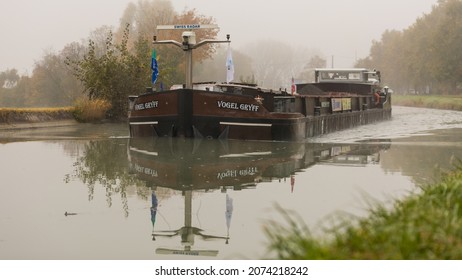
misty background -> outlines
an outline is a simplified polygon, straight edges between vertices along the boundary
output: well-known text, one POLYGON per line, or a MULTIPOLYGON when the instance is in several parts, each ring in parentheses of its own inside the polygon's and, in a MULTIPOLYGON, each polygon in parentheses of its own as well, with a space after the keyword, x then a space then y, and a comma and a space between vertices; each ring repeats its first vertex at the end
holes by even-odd
MULTIPOLYGON (((216 0, 212 1, 202 0, 170 0, 177 12, 194 8, 200 14, 214 17, 220 28, 219 38, 223 38, 227 34, 231 34, 233 48, 239 49, 256 40, 274 40, 284 42, 290 45, 319 50, 328 60, 333 54, 336 67, 352 67, 356 59, 367 56, 372 40, 378 40, 383 32, 388 29, 401 30, 408 27, 420 16, 431 11, 432 5, 436 4, 438 0, 325 0, 321 1, 307 0, 287 0, 283 1, 265 0, 216 0)), ((119 26, 121 17, 128 4, 138 0, 0 0, 0 32, 2 39, 0 46, 0 71, 13 68, 17 69, 21 74, 30 73, 35 63, 47 52, 60 50, 67 44, 87 38, 91 32, 102 26, 119 26)))
MULTIPOLYGON (((400 91, 429 92, 436 89, 444 91, 458 91, 462 77, 436 74, 459 69, 448 61, 443 61, 447 55, 462 45, 458 35, 462 29, 457 23, 462 16, 461 0, 391 0, 387 1, 371 0, 278 1, 268 0, 236 1, 176 0, 142 0, 138 1, 120 0, 41 1, 23 0, 10 1, 0 0, 0 26, 3 37, 0 52, 0 107, 17 106, 56 106, 69 105, 80 95, 88 91, 83 80, 74 78, 76 72, 63 62, 70 57, 75 61, 83 58, 90 50, 89 39, 96 45, 97 56, 103 56, 113 52, 108 48, 119 48, 128 21, 131 25, 128 29, 129 37, 126 47, 137 62, 144 64, 142 76, 135 88, 142 89, 149 84, 149 50, 145 51, 146 57, 135 52, 151 47, 150 40, 157 24, 189 23, 202 22, 216 23, 221 29, 213 32, 198 34, 198 39, 209 38, 225 39, 226 34, 230 34, 235 68, 235 81, 254 82, 262 86, 272 88, 288 87, 292 77, 298 82, 311 82, 313 67, 367 67, 381 70, 386 83, 400 91), (107 46, 108 37, 111 41, 111 46, 107 46), (430 54, 433 60, 426 61, 430 54)), ((225 81, 226 45, 215 45, 195 55, 194 81, 225 81)), ((184 68, 181 55, 169 49, 158 47, 160 76, 166 87, 184 81, 184 68)), ((178 34, 163 34, 171 39, 182 40, 178 34)), ((457 61, 460 57, 454 54, 449 59, 457 61)), ((140 92, 126 92, 127 95, 140 92)))

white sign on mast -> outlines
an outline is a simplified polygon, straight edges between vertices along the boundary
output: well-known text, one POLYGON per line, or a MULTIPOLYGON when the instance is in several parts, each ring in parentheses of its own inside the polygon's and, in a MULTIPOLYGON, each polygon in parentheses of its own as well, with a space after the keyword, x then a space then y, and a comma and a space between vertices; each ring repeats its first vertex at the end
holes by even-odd
POLYGON ((176 25, 159 25, 157 26, 157 30, 184 30, 203 29, 218 29, 218 25, 214 24, 178 24, 176 25))

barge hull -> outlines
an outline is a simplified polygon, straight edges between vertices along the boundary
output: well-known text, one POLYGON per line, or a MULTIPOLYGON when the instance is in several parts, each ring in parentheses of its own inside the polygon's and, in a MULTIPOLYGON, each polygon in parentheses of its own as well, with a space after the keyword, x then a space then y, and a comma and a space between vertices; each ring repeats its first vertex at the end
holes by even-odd
MULTIPOLYGON (((130 133, 131 137, 171 137, 255 140, 292 141, 300 140, 358 126, 386 120, 391 118, 391 107, 368 109, 323 114, 320 109, 318 115, 306 115, 299 113, 286 113, 270 112, 252 96, 223 94, 184 89, 159 93, 151 93, 139 96, 135 105, 140 110, 133 110, 129 120, 130 133), (217 104, 243 104, 249 108, 260 108, 254 111, 242 111, 235 108, 221 108, 217 104)), ((315 112, 316 97, 310 96, 298 96, 296 101, 306 106, 305 112, 315 112), (309 108, 310 103, 313 108, 309 108)), ((361 103, 367 105, 367 100, 363 97, 356 97, 351 103, 361 103)), ((323 96, 322 100, 326 100, 323 96)))

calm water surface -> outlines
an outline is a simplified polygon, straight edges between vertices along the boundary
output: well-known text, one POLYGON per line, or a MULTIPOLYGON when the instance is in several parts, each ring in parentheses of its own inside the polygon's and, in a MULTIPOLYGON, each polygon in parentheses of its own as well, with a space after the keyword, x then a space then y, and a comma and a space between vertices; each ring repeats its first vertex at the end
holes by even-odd
POLYGON ((391 121, 361 127, 315 138, 303 143, 291 143, 166 139, 149 140, 129 139, 126 125, 82 125, 57 128, 14 131, 0 131, 0 259, 256 259, 273 257, 267 251, 267 239, 263 230, 269 221, 285 222, 278 207, 296 213, 314 232, 321 233, 320 227, 330 224, 335 217, 346 213, 358 216, 367 215, 367 206, 374 202, 388 203, 418 190, 418 186, 433 182, 443 170, 450 168, 457 159, 462 157, 462 112, 395 107, 391 121))

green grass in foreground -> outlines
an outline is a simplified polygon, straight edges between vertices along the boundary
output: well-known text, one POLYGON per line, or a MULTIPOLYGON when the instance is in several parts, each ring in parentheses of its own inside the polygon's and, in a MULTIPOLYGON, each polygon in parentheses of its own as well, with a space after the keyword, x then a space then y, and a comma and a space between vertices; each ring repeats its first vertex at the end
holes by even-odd
POLYGON ((295 219, 293 215, 282 211, 288 222, 288 226, 272 222, 264 229, 270 241, 270 250, 275 251, 279 259, 418 259, 462 259, 462 167, 460 163, 455 171, 445 174, 441 182, 423 187, 420 193, 413 194, 403 200, 395 202, 391 210, 381 206, 376 206, 371 209, 368 217, 354 220, 343 218, 335 228, 327 230, 322 238, 313 236, 307 227, 295 219))
POLYGON ((440 95, 442 96, 434 95, 400 95, 394 94, 392 97, 392 105, 397 105, 415 107, 433 108, 438 109, 442 109, 462 111, 462 96, 446 96, 440 95))

